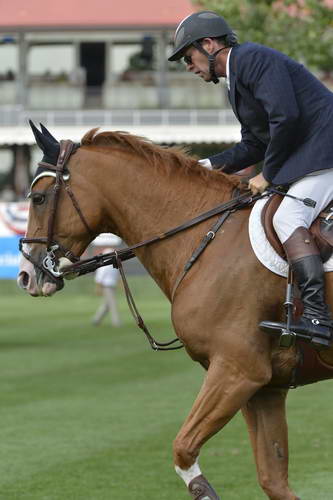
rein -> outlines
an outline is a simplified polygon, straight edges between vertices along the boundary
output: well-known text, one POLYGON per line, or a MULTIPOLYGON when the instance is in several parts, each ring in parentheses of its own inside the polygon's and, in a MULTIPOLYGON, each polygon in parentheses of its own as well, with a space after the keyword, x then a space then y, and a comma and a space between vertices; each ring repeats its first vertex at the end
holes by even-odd
POLYGON ((123 267, 121 262, 135 257, 135 250, 163 240, 194 226, 216 215, 223 214, 204 237, 199 246, 193 253, 186 265, 173 290, 173 294, 188 271, 214 237, 216 233, 231 212, 247 207, 262 196, 245 193, 213 208, 184 223, 165 232, 131 246, 105 254, 101 254, 91 258, 81 260, 54 239, 54 231, 56 215, 61 187, 63 186, 88 233, 93 240, 94 235, 85 219, 73 192, 63 177, 67 162, 78 146, 69 140, 60 142, 60 150, 56 166, 42 161, 39 165, 56 172, 56 179, 53 191, 53 201, 48 222, 47 237, 33 238, 21 238, 19 245, 20 250, 24 257, 42 272, 48 275, 52 280, 56 282, 73 273, 79 276, 92 272, 102 266, 111 265, 119 270, 123 282, 125 293, 129 308, 137 324, 144 332, 153 350, 174 350, 184 347, 179 338, 165 343, 157 342, 150 333, 138 311, 128 284, 123 267), (24 244, 37 243, 46 245, 46 255, 41 265, 32 258, 24 249, 24 244), (58 253, 72 261, 71 265, 65 266, 61 272, 56 269, 58 253), (179 341, 181 345, 169 347, 179 341))

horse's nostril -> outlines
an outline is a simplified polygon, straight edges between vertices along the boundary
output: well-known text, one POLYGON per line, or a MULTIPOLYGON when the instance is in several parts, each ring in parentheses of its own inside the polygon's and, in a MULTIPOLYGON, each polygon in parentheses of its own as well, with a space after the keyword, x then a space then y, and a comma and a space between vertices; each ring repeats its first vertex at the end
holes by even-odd
POLYGON ((28 287, 30 278, 28 273, 24 271, 21 271, 19 274, 17 282, 19 287, 23 289, 25 289, 28 287))

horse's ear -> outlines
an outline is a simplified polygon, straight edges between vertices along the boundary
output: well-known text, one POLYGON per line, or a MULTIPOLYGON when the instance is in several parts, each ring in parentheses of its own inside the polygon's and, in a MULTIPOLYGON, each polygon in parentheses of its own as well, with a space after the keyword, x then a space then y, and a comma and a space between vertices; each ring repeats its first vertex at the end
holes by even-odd
POLYGON ((38 147, 46 154, 54 144, 54 140, 49 139, 48 137, 43 135, 31 120, 29 120, 29 123, 37 143, 38 147))
POLYGON ((59 143, 50 135, 44 135, 34 124, 30 119, 29 123, 35 138, 38 146, 44 154, 43 161, 51 164, 56 165, 59 152, 59 143))
POLYGON ((43 135, 51 140, 57 144, 59 144, 58 143, 57 139, 55 139, 45 126, 41 123, 40 124, 41 130, 43 135))

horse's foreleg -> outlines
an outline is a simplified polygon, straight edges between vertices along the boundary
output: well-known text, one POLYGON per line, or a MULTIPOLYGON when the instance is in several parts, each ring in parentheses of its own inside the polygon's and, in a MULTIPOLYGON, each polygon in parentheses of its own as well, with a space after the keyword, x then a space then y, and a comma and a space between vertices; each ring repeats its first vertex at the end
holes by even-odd
POLYGON ((234 363, 219 360, 211 363, 206 376, 204 383, 188 417, 179 432, 174 442, 174 458, 176 471, 185 482, 192 497, 196 499, 215 500, 220 499, 201 473, 197 460, 201 446, 212 436, 222 428, 246 402, 260 387, 266 383, 271 374, 262 370, 261 375, 257 376, 256 380, 252 379, 236 367, 234 363))
POLYGON ((246 420, 257 466, 258 478, 261 486, 270 500, 299 500, 297 496, 291 490, 288 483, 288 433, 285 412, 285 402, 287 390, 264 388, 253 396, 242 409, 243 414, 246 420))

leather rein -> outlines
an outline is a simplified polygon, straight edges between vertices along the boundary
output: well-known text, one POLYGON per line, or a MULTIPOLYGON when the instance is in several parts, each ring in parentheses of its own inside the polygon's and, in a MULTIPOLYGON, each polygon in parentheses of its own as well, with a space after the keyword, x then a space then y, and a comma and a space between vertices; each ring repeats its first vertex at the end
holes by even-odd
POLYGON ((67 163, 70 157, 79 146, 71 141, 60 141, 60 150, 56 166, 40 161, 39 166, 45 167, 49 170, 56 173, 51 210, 48 222, 47 237, 33 238, 21 238, 19 244, 20 250, 24 257, 42 272, 46 274, 55 282, 59 281, 74 273, 79 276, 92 272, 100 267, 108 265, 118 268, 123 282, 125 293, 129 308, 137 324, 144 332, 153 350, 174 350, 184 347, 179 338, 163 343, 156 341, 150 333, 138 311, 128 284, 123 267, 121 262, 135 257, 135 250, 152 244, 161 241, 217 215, 222 215, 204 237, 186 264, 182 273, 178 279, 174 288, 173 294, 188 271, 206 247, 214 238, 216 233, 226 219, 232 212, 253 204, 261 195, 254 196, 248 193, 238 196, 225 203, 221 204, 178 226, 158 235, 129 247, 124 248, 105 254, 100 254, 91 258, 81 260, 71 252, 54 239, 54 230, 60 191, 62 186, 70 198, 74 207, 91 238, 95 237, 89 226, 69 185, 64 178, 67 163), (46 245, 46 254, 41 265, 25 250, 25 246, 31 243, 36 243, 46 245), (61 271, 57 270, 58 255, 68 258, 72 263, 61 271), (181 345, 169 347, 178 341, 181 345))

